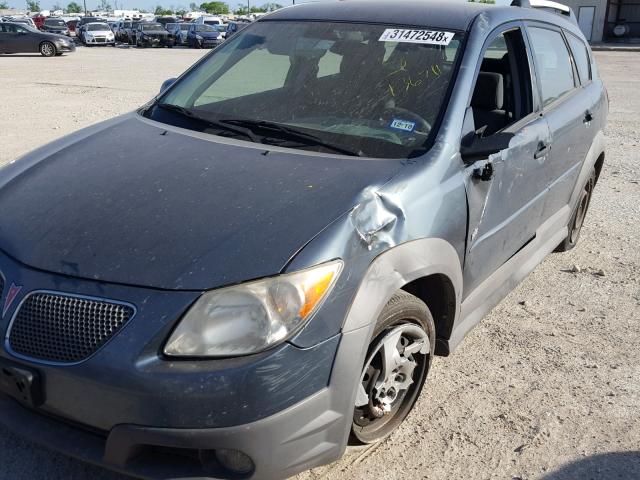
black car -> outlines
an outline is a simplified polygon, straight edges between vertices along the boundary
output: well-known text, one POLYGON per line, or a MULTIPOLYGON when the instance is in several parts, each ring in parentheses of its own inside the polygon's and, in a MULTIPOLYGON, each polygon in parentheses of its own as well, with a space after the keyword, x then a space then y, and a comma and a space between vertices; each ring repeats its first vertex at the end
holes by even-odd
POLYGON ((65 36, 51 33, 42 32, 24 24, 14 23, 0 23, 0 54, 15 53, 40 53, 46 57, 61 55, 66 52, 71 52, 75 51, 75 46, 74 42, 65 36))
POLYGON ((53 33, 63 35, 70 36, 70 31, 68 26, 66 22, 59 18, 47 18, 44 22, 41 28, 41 31, 49 33, 53 33))
POLYGON ((163 47, 165 46, 171 48, 174 46, 174 42, 173 38, 169 36, 169 32, 159 23, 151 22, 140 22, 138 25, 134 33, 135 44, 139 47, 151 47, 156 46, 163 47))

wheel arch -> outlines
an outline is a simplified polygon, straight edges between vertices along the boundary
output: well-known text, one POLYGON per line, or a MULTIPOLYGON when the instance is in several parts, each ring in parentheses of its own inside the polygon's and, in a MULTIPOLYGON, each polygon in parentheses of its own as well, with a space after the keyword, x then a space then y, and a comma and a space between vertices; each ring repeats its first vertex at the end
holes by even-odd
POLYGON ((453 327, 457 312, 456 293, 452 280, 446 275, 441 273, 435 273, 430 275, 419 278, 403 286, 402 289, 423 301, 427 306, 432 315, 435 324, 436 334, 436 355, 447 356, 450 352, 448 343, 453 327))
POLYGON ((427 238, 408 242, 388 250, 374 259, 366 272, 347 315, 342 329, 343 333, 374 325, 383 308, 397 291, 403 290, 414 295, 426 303, 434 317, 438 340, 436 348, 439 355, 448 355, 448 339, 459 315, 462 290, 462 271, 460 259, 454 247, 448 241, 438 238, 427 238))

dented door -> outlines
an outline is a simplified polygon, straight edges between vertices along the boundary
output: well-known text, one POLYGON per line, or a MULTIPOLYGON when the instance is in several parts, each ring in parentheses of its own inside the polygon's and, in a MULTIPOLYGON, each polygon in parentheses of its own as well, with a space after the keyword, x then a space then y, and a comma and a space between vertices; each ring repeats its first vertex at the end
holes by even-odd
POLYGON ((510 143, 510 147, 484 161, 475 162, 466 168, 466 185, 469 209, 469 220, 466 257, 464 271, 464 293, 465 297, 485 279, 534 238, 537 229, 541 224, 545 198, 548 191, 548 155, 550 144, 550 132, 546 119, 534 113, 507 130, 515 134, 510 143), (494 174, 491 179, 477 178, 480 172, 488 163, 494 174))

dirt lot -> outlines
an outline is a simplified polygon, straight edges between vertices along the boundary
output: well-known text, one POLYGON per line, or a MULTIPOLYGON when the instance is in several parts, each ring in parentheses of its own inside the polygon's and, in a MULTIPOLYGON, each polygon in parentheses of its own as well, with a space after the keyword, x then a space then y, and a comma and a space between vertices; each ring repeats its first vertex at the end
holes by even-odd
MULTIPOLYGON (((299 475, 299 480, 326 479, 452 479, 640 479, 640 471, 640 187, 640 53, 611 52, 596 55, 611 98, 608 156, 579 247, 571 253, 550 256, 530 277, 484 320, 449 359, 437 358, 428 385, 411 417, 394 435, 378 446, 349 452, 340 462, 299 475)), ((100 120, 131 110, 152 98, 163 80, 176 75, 204 54, 198 50, 80 49, 73 55, 48 60, 39 56, 0 56, 0 164, 60 136, 100 120)), ((0 428, 0 477, 15 479, 115 479, 121 477, 41 449, 0 428)))

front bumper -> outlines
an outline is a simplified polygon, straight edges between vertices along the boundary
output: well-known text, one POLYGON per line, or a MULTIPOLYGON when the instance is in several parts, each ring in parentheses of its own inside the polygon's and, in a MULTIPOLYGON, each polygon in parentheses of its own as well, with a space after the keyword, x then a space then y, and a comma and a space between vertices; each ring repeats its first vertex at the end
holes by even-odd
POLYGON ((63 43, 56 44, 56 48, 57 48, 59 52, 73 52, 77 49, 76 48, 75 44, 71 42, 72 43, 67 44, 63 44, 63 43))
POLYGON ((106 37, 95 37, 89 38, 85 36, 84 41, 85 44, 90 45, 115 45, 115 38, 111 39, 107 39, 106 37))
POLYGON ((129 423, 116 425, 107 432, 92 430, 45 416, 25 408, 6 396, 0 394, 0 422, 15 432, 47 447, 65 454, 109 469, 143 478, 200 478, 217 479, 240 478, 268 480, 286 478, 302 471, 337 460, 344 453, 350 428, 355 394, 355 380, 359 372, 360 360, 365 354, 370 329, 365 328, 342 336, 329 384, 325 388, 296 404, 273 415, 251 423, 221 428, 162 428, 129 423), (217 449, 238 450, 251 458, 255 469, 245 475, 236 475, 214 460, 217 449))
POLYGON ((168 37, 144 37, 140 39, 140 43, 145 46, 150 47, 165 47, 172 46, 175 44, 174 40, 168 37))
POLYGON ((6 336, 9 322, 21 300, 33 290, 51 290, 124 301, 138 306, 137 313, 123 329, 91 357, 78 364, 60 366, 15 358, 6 347, 0 345, 0 356, 36 370, 41 374, 45 402, 36 409, 29 409, 0 394, 0 421, 16 432, 64 453, 115 470, 149 478, 227 478, 231 476, 211 460, 213 451, 221 448, 239 450, 252 459, 256 469, 245 478, 282 478, 338 458, 345 448, 352 416, 356 380, 365 355, 369 332, 365 329, 334 336, 312 347, 303 348, 287 343, 267 352, 243 358, 176 361, 161 357, 162 345, 180 315, 199 297, 199 292, 151 290, 58 276, 25 267, 0 252, 0 271, 5 278, 4 300, 9 287, 14 283, 23 287, 0 324, 0 334, 6 336))

